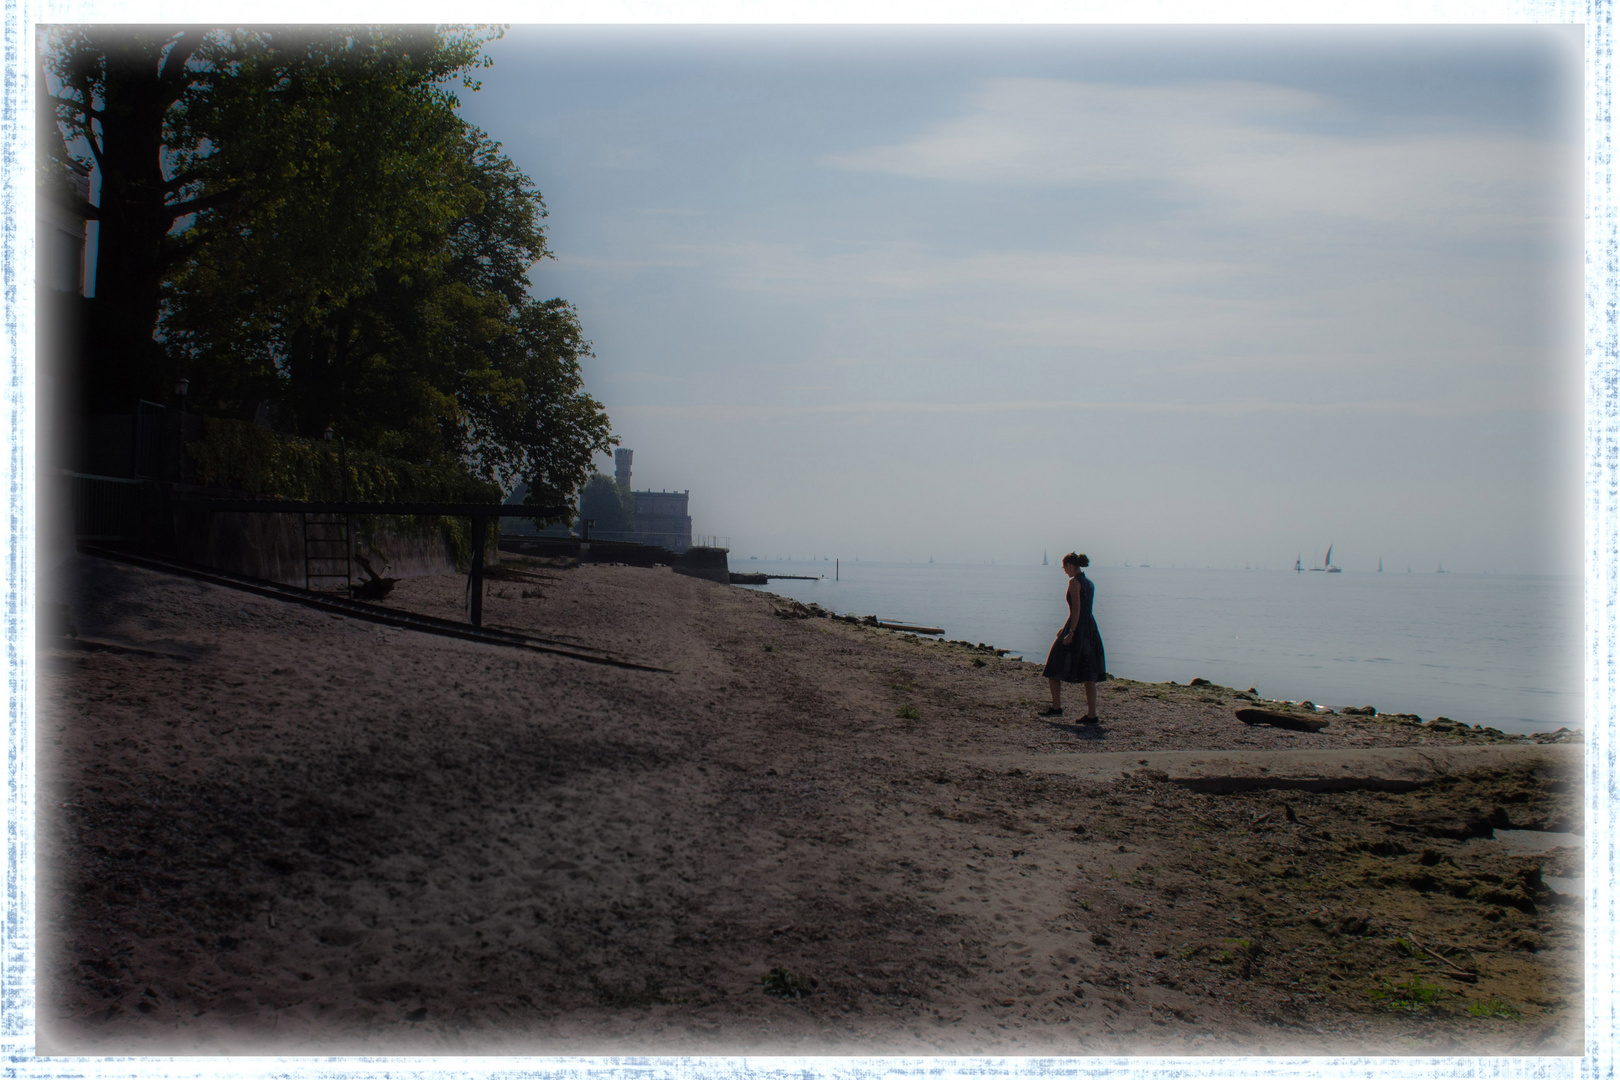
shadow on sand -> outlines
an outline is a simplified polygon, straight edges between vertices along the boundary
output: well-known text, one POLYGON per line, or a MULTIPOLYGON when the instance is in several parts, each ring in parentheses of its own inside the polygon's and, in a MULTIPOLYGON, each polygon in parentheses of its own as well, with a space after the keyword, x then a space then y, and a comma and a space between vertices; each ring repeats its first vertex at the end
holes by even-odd
POLYGON ((1066 723, 1049 720, 1045 720, 1047 725, 1057 731, 1071 734, 1082 740, 1094 741, 1104 739, 1104 729, 1102 724, 1098 722, 1088 723, 1066 723))

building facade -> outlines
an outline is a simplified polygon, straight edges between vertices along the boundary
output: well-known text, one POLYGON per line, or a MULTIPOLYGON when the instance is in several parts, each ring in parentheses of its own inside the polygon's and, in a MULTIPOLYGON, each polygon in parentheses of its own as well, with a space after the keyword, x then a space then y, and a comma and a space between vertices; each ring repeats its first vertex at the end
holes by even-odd
POLYGON ((637 538, 640 542, 659 545, 683 553, 692 543, 692 520, 688 513, 689 491, 632 491, 635 513, 637 538))
POLYGON ((633 501, 636 526, 634 534, 610 537, 663 546, 677 552, 685 552, 691 545, 692 535, 688 504, 689 491, 635 491, 632 487, 632 468, 633 450, 625 448, 615 449, 615 482, 621 489, 630 491, 633 501))

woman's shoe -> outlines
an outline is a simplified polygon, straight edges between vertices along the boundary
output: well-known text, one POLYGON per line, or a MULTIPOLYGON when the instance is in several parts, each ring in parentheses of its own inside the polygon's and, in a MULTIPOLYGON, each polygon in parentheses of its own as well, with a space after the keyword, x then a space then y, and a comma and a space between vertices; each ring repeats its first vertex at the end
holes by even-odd
POLYGON ((1100 716, 1094 715, 1084 716, 1080 719, 1082 723, 1100 723, 1100 716))
POLYGON ((1061 707, 1050 707, 1036 714, 1040 717, 1059 717, 1063 715, 1063 711, 1061 707))

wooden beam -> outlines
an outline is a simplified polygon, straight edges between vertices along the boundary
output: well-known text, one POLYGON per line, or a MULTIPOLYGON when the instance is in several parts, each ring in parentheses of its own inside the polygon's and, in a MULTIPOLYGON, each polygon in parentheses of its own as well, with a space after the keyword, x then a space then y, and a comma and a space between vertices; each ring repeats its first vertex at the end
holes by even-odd
POLYGON ((469 578, 470 600, 470 621, 473 626, 481 628, 482 612, 484 559, 485 551, 485 535, 488 519, 481 515, 473 515, 472 520, 472 558, 469 578))

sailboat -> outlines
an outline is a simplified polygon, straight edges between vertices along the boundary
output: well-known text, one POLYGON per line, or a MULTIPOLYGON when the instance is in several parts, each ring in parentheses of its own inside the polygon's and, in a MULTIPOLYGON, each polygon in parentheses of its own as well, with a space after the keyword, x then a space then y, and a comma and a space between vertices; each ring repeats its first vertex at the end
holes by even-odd
POLYGON ((1324 572, 1337 573, 1341 572, 1340 568, 1331 565, 1332 544, 1330 544, 1322 566, 1314 566, 1309 569, 1315 572, 1324 572))
POLYGON ((1043 549, 1043 557, 1042 566, 1049 566, 1047 552, 1043 549))
POLYGON ((1381 573, 1383 572, 1382 561, 1381 556, 1379 559, 1378 568, 1377 572, 1381 573))
POLYGON ((1296 557, 1296 562, 1295 567, 1296 573, 1302 572, 1302 557, 1296 557))

